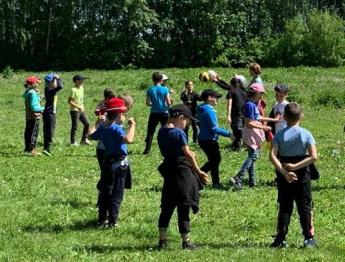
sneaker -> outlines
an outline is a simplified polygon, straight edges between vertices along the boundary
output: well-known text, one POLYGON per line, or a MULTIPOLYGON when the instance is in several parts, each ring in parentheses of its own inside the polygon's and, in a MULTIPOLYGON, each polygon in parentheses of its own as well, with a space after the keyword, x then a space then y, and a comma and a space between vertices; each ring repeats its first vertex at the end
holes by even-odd
POLYGON ((199 248, 199 247, 189 241, 183 241, 182 244, 182 249, 195 250, 199 248))
POLYGON ((146 150, 141 154, 146 155, 150 153, 150 151, 148 150, 146 150))
POLYGON ((273 242, 270 246, 270 248, 286 248, 286 240, 278 236, 276 236, 273 242))
POLYGON ((83 145, 85 145, 88 146, 93 144, 90 142, 91 141, 87 139, 80 142, 82 143, 79 144, 83 145))
POLYGON ((243 189, 242 184, 237 178, 236 176, 231 178, 230 177, 230 181, 237 189, 241 190, 243 189))
POLYGON ((80 145, 76 142, 69 144, 72 146, 78 146, 80 145))
POLYGON ((105 228, 108 224, 108 220, 98 220, 97 223, 97 227, 101 228, 105 228))
POLYGON ((157 248, 158 247, 160 249, 166 249, 168 246, 168 242, 165 238, 164 240, 159 240, 157 248))
POLYGON ((36 149, 32 149, 29 153, 29 154, 34 155, 41 155, 41 153, 39 153, 36 149))
POLYGON ((317 242, 316 242, 315 238, 311 238, 309 239, 305 239, 303 243, 303 246, 306 248, 310 248, 315 247, 317 246, 317 242))
POLYGON ((49 151, 51 150, 45 150, 47 149, 43 150, 43 152, 42 153, 47 156, 52 156, 51 152, 49 151))
POLYGON ((212 185, 212 189, 223 189, 224 188, 223 184, 219 183, 218 184, 214 184, 212 185))
POLYGON ((108 226, 109 228, 113 228, 118 226, 118 219, 109 219, 108 226))

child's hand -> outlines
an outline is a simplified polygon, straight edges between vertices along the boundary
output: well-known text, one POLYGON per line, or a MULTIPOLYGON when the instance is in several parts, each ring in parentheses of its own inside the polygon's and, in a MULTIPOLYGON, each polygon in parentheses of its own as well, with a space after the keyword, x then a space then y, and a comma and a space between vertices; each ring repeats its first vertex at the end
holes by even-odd
POLYGON ((283 163, 283 167, 287 170, 290 171, 295 171, 296 169, 296 165, 291 163, 286 163, 284 165, 283 163))
POLYGON ((207 174, 205 172, 201 171, 200 172, 199 174, 198 174, 202 182, 206 183, 209 182, 209 178, 207 174))
POLYGON ((79 106, 78 109, 80 112, 84 112, 85 111, 85 107, 83 106, 79 106))
POLYGON ((289 172, 285 175, 285 179, 286 179, 288 183, 293 183, 293 182, 298 180, 297 175, 293 172, 289 172))
POLYGON ((266 132, 272 131, 270 130, 273 129, 269 126, 263 126, 263 130, 266 132))
POLYGON ((133 117, 132 117, 128 119, 128 125, 133 126, 131 125, 135 125, 135 122, 133 117))
POLYGON ((233 122, 231 120, 231 116, 228 116, 227 118, 227 122, 229 123, 233 122))
POLYGON ((176 91, 173 89, 171 89, 169 90, 170 94, 176 94, 176 91))
POLYGON ((235 141, 236 137, 233 135, 230 136, 231 141, 235 141))

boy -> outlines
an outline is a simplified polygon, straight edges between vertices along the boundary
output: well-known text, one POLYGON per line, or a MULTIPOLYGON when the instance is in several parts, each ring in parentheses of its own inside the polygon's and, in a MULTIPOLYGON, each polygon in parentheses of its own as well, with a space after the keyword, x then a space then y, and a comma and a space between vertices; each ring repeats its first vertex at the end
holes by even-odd
POLYGON ((40 80, 34 76, 31 76, 26 79, 26 83, 24 86, 26 90, 23 95, 24 100, 25 98, 26 125, 24 134, 25 144, 25 148, 24 152, 27 152, 33 155, 41 155, 36 149, 37 140, 39 128, 40 119, 42 112, 44 108, 40 106, 40 99, 39 94, 38 83, 41 83, 41 80, 40 80))
POLYGON ((105 156, 102 168, 101 177, 97 185, 99 192, 98 203, 99 207, 98 222, 98 226, 106 226, 113 227, 117 226, 120 208, 123 198, 125 188, 131 188, 131 178, 128 160, 127 157, 128 153, 126 144, 132 143, 135 131, 135 123, 133 118, 128 118, 129 130, 127 135, 122 126, 123 122, 124 123, 127 110, 123 100, 116 98, 111 98, 107 104, 107 116, 108 122, 104 125, 97 128, 93 127, 90 131, 90 138, 96 140, 101 140, 105 148, 105 156))
POLYGON ((219 135, 229 137, 233 142, 236 138, 228 131, 224 129, 218 127, 217 118, 217 111, 212 107, 218 104, 217 103, 218 99, 223 96, 212 89, 205 89, 202 93, 200 98, 205 102, 197 107, 197 114, 199 122, 199 130, 198 141, 199 145, 206 155, 208 160, 201 168, 202 171, 207 172, 211 171, 212 183, 212 189, 220 189, 224 186, 220 183, 219 172, 219 166, 221 161, 221 157, 219 147, 217 140, 219 135))
POLYGON ((152 141, 155 130, 159 122, 163 126, 168 120, 169 115, 168 113, 168 109, 171 105, 171 102, 168 88, 162 86, 163 75, 158 72, 154 72, 152 76, 152 80, 155 84, 146 92, 146 105, 151 107, 150 111, 150 115, 148 120, 147 135, 145 141, 146 145, 143 154, 149 154, 151 150, 152 141))
POLYGON ((78 125, 78 120, 80 120, 84 126, 82 135, 81 144, 85 145, 89 145, 91 144, 87 137, 89 129, 89 121, 87 116, 85 112, 84 101, 84 94, 83 81, 87 78, 82 75, 76 75, 72 78, 75 85, 71 90, 69 95, 68 102, 70 105, 70 113, 72 125, 70 135, 70 141, 71 145, 76 146, 79 144, 75 141, 76 133, 78 125))
POLYGON ((44 91, 45 97, 46 102, 45 107, 43 114, 43 121, 44 143, 44 147, 43 154, 48 155, 46 156, 51 156, 51 149, 52 141, 54 134, 56 123, 56 115, 57 93, 64 87, 59 77, 56 73, 50 73, 45 76, 45 80, 46 86, 44 91))
POLYGON ((317 244, 314 235, 312 204, 311 186, 309 165, 313 163, 317 160, 317 152, 315 139, 310 132, 304 129, 299 126, 303 114, 299 105, 293 102, 286 105, 284 112, 284 118, 287 122, 287 127, 277 132, 273 139, 273 144, 270 153, 270 160, 276 169, 278 181, 277 180, 279 210, 278 214, 277 229, 277 234, 274 241, 269 247, 286 247, 286 237, 291 216, 293 209, 293 203, 295 200, 304 237, 304 247, 315 247, 317 244), (279 151, 279 160, 278 156, 279 151))
MULTIPOLYGON (((192 114, 193 117, 196 118, 197 106, 197 101, 201 101, 202 100, 199 94, 194 91, 194 86, 193 82, 190 80, 185 82, 185 90, 181 93, 180 97, 184 105, 186 105, 191 110, 192 114)), ((197 142, 198 131, 196 121, 192 121, 193 137, 193 143, 197 142)), ((186 136, 188 141, 188 134, 189 126, 187 126, 185 130, 186 136)))
POLYGON ((199 208, 199 182, 207 183, 208 179, 207 174, 200 170, 195 159, 195 153, 190 151, 185 134, 183 130, 189 125, 192 120, 197 120, 193 117, 189 108, 184 105, 176 105, 169 109, 170 118, 167 124, 159 129, 157 140, 160 150, 164 160, 158 169, 164 179, 161 202, 161 211, 158 222, 159 232, 159 239, 158 248, 165 249, 168 245, 166 238, 166 232, 171 218, 176 207, 177 207, 179 234, 181 234, 183 249, 196 250, 197 246, 191 243, 189 238, 190 226, 189 211, 192 207, 193 213, 197 213, 199 208))

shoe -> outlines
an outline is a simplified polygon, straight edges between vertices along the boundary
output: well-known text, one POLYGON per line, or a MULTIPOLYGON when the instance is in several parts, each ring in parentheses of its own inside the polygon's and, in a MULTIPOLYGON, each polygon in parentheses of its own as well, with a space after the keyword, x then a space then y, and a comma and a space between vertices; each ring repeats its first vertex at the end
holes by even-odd
POLYGON ((51 150, 45 150, 47 149, 43 150, 43 152, 42 153, 47 156, 52 156, 51 152, 49 151, 51 150))
POLYGON ((248 186, 253 189, 254 189, 258 186, 255 184, 253 184, 248 186))
POLYGON ((91 141, 87 139, 80 142, 82 143, 79 144, 89 146, 93 144, 90 142, 91 141))
POLYGON ((236 176, 231 178, 230 177, 230 181, 237 189, 241 190, 243 189, 242 184, 237 178, 236 176))
POLYGON ((199 248, 199 247, 189 241, 183 241, 182 244, 182 249, 195 250, 199 248))
POLYGON ((69 144, 72 146, 78 146, 80 145, 76 142, 69 144))
POLYGON ((34 155, 41 155, 41 153, 39 153, 36 149, 32 149, 29 153, 29 154, 34 155))
POLYGON ((317 242, 316 242, 315 238, 311 238, 309 239, 305 239, 303 243, 303 246, 306 248, 310 248, 315 247, 317 246, 317 242))
POLYGON ((108 224, 108 220, 98 220, 97 223, 97 227, 101 228, 105 228, 108 224))
POLYGON ((223 189, 224 188, 223 184, 219 183, 218 184, 214 184, 212 185, 212 189, 223 189))
POLYGON ((286 248, 286 240, 278 236, 276 236, 273 242, 270 246, 270 248, 286 248))
POLYGON ((113 228, 118 226, 118 219, 109 219, 108 226, 109 228, 113 228))
POLYGON ((164 240, 159 240, 157 248, 158 247, 160 249, 166 249, 168 246, 168 242, 165 238, 164 240))
POLYGON ((141 154, 146 155, 150 153, 150 151, 148 150, 146 150, 141 154))

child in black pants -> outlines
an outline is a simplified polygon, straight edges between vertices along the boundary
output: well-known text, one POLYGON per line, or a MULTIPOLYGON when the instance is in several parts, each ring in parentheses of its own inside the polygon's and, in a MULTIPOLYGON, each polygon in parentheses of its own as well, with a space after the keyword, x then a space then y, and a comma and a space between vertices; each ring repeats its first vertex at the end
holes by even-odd
POLYGON ((314 235, 312 204, 310 169, 309 165, 313 164, 317 159, 317 151, 314 138, 310 132, 300 127, 299 124, 302 116, 301 107, 296 103, 290 103, 285 107, 284 114, 284 118, 287 122, 287 127, 277 132, 274 137, 271 151, 270 152, 270 160, 276 168, 277 176, 278 197, 279 209, 277 225, 277 234, 274 241, 269 247, 286 247, 286 237, 291 216, 293 209, 293 203, 295 200, 304 237, 304 247, 315 247, 317 244, 314 235), (279 160, 277 157, 279 151, 279 160))

